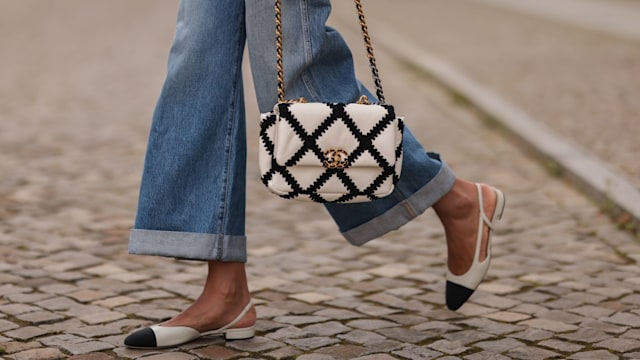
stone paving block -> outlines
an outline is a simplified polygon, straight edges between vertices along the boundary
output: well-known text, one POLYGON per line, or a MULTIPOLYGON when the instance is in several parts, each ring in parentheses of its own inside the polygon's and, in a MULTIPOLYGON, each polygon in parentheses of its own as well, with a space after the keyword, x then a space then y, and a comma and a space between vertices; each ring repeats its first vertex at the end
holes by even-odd
POLYGON ((78 271, 66 271, 64 272, 54 273, 50 273, 49 276, 54 279, 56 280, 68 282, 66 281, 76 281, 88 278, 88 275, 78 271))
POLYGON ((354 282, 358 282, 370 279, 374 277, 370 274, 366 272, 362 271, 350 271, 348 272, 344 272, 337 274, 337 276, 346 279, 350 280, 354 282))
POLYGON ((503 296, 498 296, 490 295, 488 296, 476 297, 473 302, 490 308, 501 309, 501 310, 506 309, 512 308, 520 304, 521 302, 520 300, 516 300, 508 298, 503 296))
POLYGON ((532 346, 527 346, 525 347, 521 347, 509 350, 505 355, 518 359, 523 359, 540 360, 547 359, 558 358, 559 354, 555 352, 547 350, 532 346))
POLYGON ((568 324, 579 324, 589 319, 582 316, 578 316, 578 315, 563 311, 557 310, 552 310, 540 315, 539 317, 543 319, 548 319, 557 321, 568 324))
POLYGON ((374 275, 392 278, 399 277, 407 274, 410 272, 410 268, 403 264, 386 264, 379 267, 367 270, 367 272, 374 275))
POLYGON ((151 276, 130 272, 122 272, 124 273, 120 273, 112 274, 107 276, 108 279, 114 280, 126 283, 135 283, 148 280, 151 279, 151 276))
POLYGON ((584 347, 583 345, 552 339, 543 341, 539 343, 539 345, 546 347, 554 351, 565 353, 575 353, 583 349, 584 347))
POLYGON ((619 337, 624 338, 636 339, 640 340, 640 329, 633 329, 626 332, 622 335, 619 337))
POLYGON ((42 308, 49 310, 56 311, 72 309, 83 306, 77 302, 66 297, 59 296, 61 297, 57 297, 51 298, 36 302, 35 304, 42 308))
POLYGON ((282 340, 286 343, 305 350, 310 350, 319 348, 335 344, 341 341, 331 337, 323 336, 321 337, 307 337, 299 339, 294 339, 282 340))
POLYGON ((23 351, 9 356, 7 359, 18 360, 54 360, 65 359, 68 357, 58 349, 52 348, 39 348, 37 349, 32 349, 23 351))
POLYGON ((16 318, 22 321, 32 324, 38 325, 38 324, 50 322, 60 320, 65 317, 52 312, 44 311, 36 311, 34 312, 26 313, 21 315, 17 315, 16 318))
POLYGON ((469 317, 485 315, 491 313, 495 313, 497 309, 489 307, 479 305, 469 302, 455 312, 457 313, 469 317))
POLYGON ((583 302, 581 301, 573 300, 565 298, 561 298, 559 299, 553 300, 545 302, 542 305, 545 307, 553 309, 564 310, 575 308, 583 304, 583 302))
POLYGON ((631 351, 640 349, 640 341, 634 339, 610 338, 594 344, 594 347, 600 348, 604 348, 610 350, 622 353, 630 352, 631 351))
POLYGON ((249 355, 248 353, 235 351, 222 346, 217 345, 213 345, 202 348, 195 349, 191 351, 193 354, 197 355, 197 359, 230 359, 249 355))
POLYGON ((422 324, 428 322, 429 320, 428 318, 416 315, 410 314, 394 314, 383 317, 383 318, 404 326, 414 326, 418 324, 422 324))
POLYGON ((617 313, 609 317, 600 318, 600 320, 614 324, 634 327, 640 327, 640 316, 629 313, 617 313))
POLYGON ((589 305, 585 305, 575 308, 566 310, 573 313, 579 314, 586 317, 597 318, 595 319, 609 316, 616 311, 609 309, 597 306, 589 305))
POLYGON ((4 332, 4 335, 18 340, 24 341, 50 333, 48 331, 42 328, 34 326, 24 326, 10 331, 4 332))
POLYGON ((251 353, 256 352, 261 352, 270 350, 278 348, 285 346, 285 344, 281 342, 273 340, 263 337, 256 337, 246 340, 239 340, 231 342, 226 343, 226 346, 242 351, 251 353))
POLYGON ((400 310, 392 309, 386 307, 369 304, 364 304, 356 307, 356 310, 364 314, 375 317, 380 317, 400 312, 400 310))
POLYGON ((54 295, 44 293, 36 292, 30 293, 21 293, 9 294, 4 296, 5 298, 14 303, 34 303, 51 297, 54 295))
POLYGON ((81 303, 86 303, 102 299, 116 295, 116 294, 112 293, 93 290, 78 290, 80 291, 73 292, 65 295, 81 303))
POLYGON ((15 341, 0 341, 0 349, 6 354, 10 354, 41 347, 43 345, 36 341, 31 342, 15 341))
POLYGON ((371 319, 360 319, 347 322, 347 325, 354 328, 365 330, 373 330, 385 328, 398 326, 398 324, 394 322, 376 319, 371 319))
POLYGON ((438 334, 442 334, 450 332, 455 332, 461 329, 461 328, 455 325, 451 324, 447 322, 437 321, 425 321, 411 327, 413 329, 420 331, 427 331, 438 334))
POLYGON ((120 334, 121 332, 120 327, 112 326, 112 324, 107 325, 85 326, 70 329, 65 332, 83 337, 92 338, 102 337, 104 336, 120 334))
POLYGON ((156 299, 165 298, 170 298, 174 296, 174 295, 166 291, 162 290, 155 289, 153 290, 148 290, 138 291, 127 294, 127 296, 137 299, 141 301, 156 299))
POLYGON ((106 276, 114 274, 126 272, 127 270, 113 264, 102 264, 97 266, 85 268, 82 271, 88 274, 99 276, 106 276))
POLYGON ((149 360, 199 360, 198 356, 191 354, 175 351, 171 351, 173 352, 168 352, 160 354, 145 356, 144 359, 149 360))
POLYGON ((275 331, 271 331, 265 334, 265 336, 271 339, 278 340, 282 340, 305 337, 310 335, 310 333, 300 328, 293 326, 288 326, 279 329, 275 331))
POLYGON ((309 292, 305 293, 293 294, 289 295, 289 297, 295 300, 298 300, 313 304, 315 304, 334 299, 334 297, 332 296, 327 295, 315 292, 309 292))
POLYGON ((600 288, 592 288, 586 291, 594 294, 604 296, 610 299, 615 299, 628 294, 632 293, 633 291, 627 288, 619 287, 604 287, 600 288))
POLYGON ((103 353, 89 353, 87 354, 75 355, 68 358, 67 360, 111 360, 115 359, 113 357, 103 353))
POLYGON ((413 287, 400 287, 398 288, 390 289, 384 292, 391 295, 396 296, 403 298, 407 298, 423 293, 423 291, 417 288, 413 287))
POLYGON ((453 355, 460 354, 467 351, 469 348, 465 346, 459 342, 444 340, 439 340, 427 345, 430 348, 445 354, 449 354, 453 355))
POLYGON ((76 285, 83 289, 87 289, 101 291, 117 293, 127 293, 141 290, 145 288, 145 286, 141 284, 132 284, 110 279, 102 278, 93 278, 95 279, 90 279, 78 281, 76 285))
POLYGON ((336 359, 341 359, 348 360, 356 358, 367 353, 369 351, 365 348, 360 346, 347 344, 348 345, 339 345, 331 346, 319 349, 315 352, 328 355, 336 359))
POLYGON ((336 321, 332 321, 319 324, 311 325, 304 327, 304 331, 311 335, 318 336, 333 336, 338 334, 347 332, 353 330, 353 329, 340 323, 336 321))
POLYGON ((426 347, 417 346, 413 345, 409 345, 399 350, 393 351, 392 354, 399 356, 403 358, 414 360, 423 359, 434 359, 444 354, 440 352, 426 347))
MULTIPOLYGON (((326 308, 313 313, 313 315, 324 317, 331 319, 340 320, 346 320, 365 317, 364 315, 353 311, 342 309, 326 308)), ((259 311, 260 315, 263 313, 259 311)))
POLYGON ((304 360, 332 360, 336 359, 333 356, 324 354, 307 354, 297 357, 297 359, 304 360))
POLYGON ((115 296, 112 297, 95 301, 91 304, 105 307, 111 309, 121 306, 139 302, 139 300, 128 296, 115 296))
POLYGON ((510 358, 503 355, 497 354, 487 351, 484 351, 476 353, 466 356, 465 357, 466 360, 509 360, 510 358))
POLYGON ((391 339, 406 343, 411 343, 416 344, 421 342, 434 335, 431 333, 418 331, 413 329, 407 328, 393 327, 395 328, 389 328, 381 329, 377 330, 378 333, 383 335, 391 339))
POLYGON ((519 280, 527 282, 546 285, 553 284, 563 281, 564 279, 560 276, 549 274, 545 274, 539 273, 541 274, 531 274, 520 277, 519 280))
POLYGON ((492 334, 499 335, 507 334, 522 330, 524 329, 523 326, 518 326, 510 324, 498 322, 489 319, 483 318, 472 318, 468 319, 462 320, 456 323, 465 324, 469 326, 480 328, 478 329, 492 334))
POLYGON ((477 341, 489 339, 493 337, 492 335, 485 332, 474 330, 462 330, 464 331, 453 332, 444 334, 443 337, 448 340, 460 343, 466 345, 477 342, 477 341))
MULTIPOLYGON (((284 301, 274 301, 269 304, 269 306, 279 309, 284 310, 291 314, 298 315, 305 314, 309 314, 323 309, 323 307, 309 304, 298 301, 292 300, 286 300, 284 301)), ((345 299, 337 299, 331 302, 345 301, 345 299)))
POLYGON ((32 305, 22 304, 17 303, 15 304, 10 304, 0 305, 0 312, 9 315, 17 315, 41 310, 41 308, 32 305))
POLYGON ((274 359, 279 360, 297 358, 297 356, 301 354, 301 351, 293 347, 286 346, 272 351, 264 354, 267 356, 274 359))
POLYGON ((580 302, 584 304, 590 304, 597 305, 605 301, 607 298, 604 296, 586 292, 576 292, 563 296, 567 299, 574 300, 580 302))
POLYGON ((625 326, 621 326, 609 323, 596 320, 587 320, 581 324, 580 323, 581 327, 585 327, 597 329, 604 331, 608 333, 617 334, 621 334, 627 331, 629 328, 625 326))
POLYGON ((355 358, 354 360, 392 360, 396 358, 386 354, 370 354, 372 355, 367 355, 355 358))
POLYGON ((531 319, 518 323, 518 324, 527 326, 539 329, 546 330, 554 332, 565 332, 579 329, 574 325, 566 324, 561 322, 548 319, 531 319))
POLYGON ((0 319, 0 332, 6 332, 4 331, 15 329, 19 327, 19 325, 12 322, 8 320, 0 319))
POLYGON ((511 338, 504 338, 504 339, 485 341, 480 342, 473 344, 474 347, 478 347, 484 350, 495 353, 503 353, 511 349, 519 348, 527 345, 522 342, 511 338))
MULTIPOLYGON (((179 311, 163 309, 148 309, 135 313, 136 316, 153 321, 159 322, 160 321, 172 318, 179 313, 179 311)), ((119 308, 115 309, 119 311, 119 308)))
POLYGON ((515 312, 505 311, 496 312, 489 313, 482 316, 494 320, 502 322, 514 323, 528 319, 532 316, 529 315, 515 312))
POLYGON ((597 350, 593 351, 586 351, 573 354, 568 359, 579 360, 614 360, 619 359, 619 357, 605 350, 597 350))
POLYGON ((324 317, 318 316, 281 316, 273 319, 274 321, 287 324, 296 325, 300 325, 317 323, 326 321, 329 319, 324 317))
POLYGON ((611 338, 612 336, 600 330, 591 328, 582 328, 574 332, 562 334, 557 334, 558 337, 572 341, 577 341, 591 344, 595 343, 611 338))
POLYGON ((528 304, 539 304, 556 298, 555 296, 537 291, 527 291, 527 292, 512 294, 511 293, 510 298, 514 299, 519 300, 528 304))
POLYGON ((385 337, 378 334, 370 331, 359 330, 356 330, 343 334, 338 335, 338 338, 354 343, 366 345, 381 342, 387 339, 385 337))

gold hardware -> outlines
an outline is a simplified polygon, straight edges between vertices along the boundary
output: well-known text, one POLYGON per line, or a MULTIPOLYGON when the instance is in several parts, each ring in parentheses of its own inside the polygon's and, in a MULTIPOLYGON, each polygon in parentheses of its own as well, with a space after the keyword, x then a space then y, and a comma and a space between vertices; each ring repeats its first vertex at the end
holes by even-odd
POLYGON ((359 104, 370 105, 371 103, 366 95, 362 95, 357 102, 357 104, 359 104))
POLYGON ((346 168, 349 164, 348 158, 349 154, 346 150, 338 148, 330 148, 323 152, 325 159, 323 162, 323 167, 330 169, 342 169, 346 168))

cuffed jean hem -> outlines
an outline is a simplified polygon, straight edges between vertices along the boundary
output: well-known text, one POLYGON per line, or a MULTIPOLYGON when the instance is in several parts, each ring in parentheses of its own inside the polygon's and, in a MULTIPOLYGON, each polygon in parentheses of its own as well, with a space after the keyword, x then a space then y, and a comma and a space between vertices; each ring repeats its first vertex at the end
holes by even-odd
POLYGON ((456 177, 453 171, 443 162, 439 172, 424 186, 381 215, 376 217, 361 225, 342 233, 345 239, 353 245, 360 246, 389 232, 397 229, 404 225, 423 213, 447 193, 450 191, 454 184, 456 177))
POLYGON ((183 232, 152 230, 132 229, 130 234, 129 249, 130 254, 163 256, 181 259, 212 261, 237 262, 247 262, 246 247, 246 236, 234 236, 215 234, 183 232))

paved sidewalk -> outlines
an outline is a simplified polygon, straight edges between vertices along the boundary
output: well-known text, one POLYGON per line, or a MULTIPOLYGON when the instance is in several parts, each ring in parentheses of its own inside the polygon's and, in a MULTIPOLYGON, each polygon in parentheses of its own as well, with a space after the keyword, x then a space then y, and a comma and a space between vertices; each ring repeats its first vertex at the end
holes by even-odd
MULTIPOLYGON (((134 351, 121 346, 123 337, 133 329, 173 316, 198 296, 206 269, 201 263, 130 255, 125 252, 134 211, 151 110, 161 85, 175 18, 175 3, 150 0, 127 1, 67 0, 54 3, 36 0, 0 4, 0 153, 0 359, 51 359, 97 360, 141 358, 151 360, 216 359, 529 359, 640 359, 640 247, 630 234, 620 231, 583 196, 547 172, 445 91, 384 53, 378 53, 387 98, 406 116, 408 124, 429 149, 439 151, 461 177, 492 183, 506 191, 508 208, 493 241, 494 260, 487 280, 460 312, 447 311, 443 303, 446 248, 440 226, 431 211, 400 230, 360 248, 348 246, 320 206, 282 200, 268 193, 257 180, 256 142, 249 141, 248 219, 250 288, 258 308, 258 336, 252 340, 228 342, 209 337, 170 351, 134 351)), ((257 115, 251 87, 247 86, 249 139, 256 139, 257 115)), ((359 44, 359 38, 346 31, 350 43, 359 44)), ((354 54, 363 57, 354 44, 354 54)))

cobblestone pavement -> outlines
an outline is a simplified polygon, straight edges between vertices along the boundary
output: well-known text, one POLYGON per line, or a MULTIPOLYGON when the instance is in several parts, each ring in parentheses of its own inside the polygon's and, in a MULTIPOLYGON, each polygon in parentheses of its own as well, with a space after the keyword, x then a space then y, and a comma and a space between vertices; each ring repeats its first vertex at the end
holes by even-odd
MULTIPOLYGON (((484 3, 511 3, 510 1, 428 0, 402 0, 395 2, 398 6, 389 7, 387 0, 369 0, 366 4, 370 20, 392 28, 408 39, 453 64, 466 75, 516 105, 575 145, 607 162, 614 170, 624 175, 640 190, 640 181, 640 127, 634 125, 640 117, 640 102, 636 101, 640 96, 640 41, 629 38, 618 37, 596 30, 590 31, 564 22, 511 10, 506 6, 491 6, 484 3)), ((628 8, 630 18, 639 9, 637 1, 590 0, 572 2, 577 7, 583 2, 594 5, 628 8)), ((347 2, 340 2, 341 17, 352 7, 347 2)), ((602 17, 608 17, 610 22, 616 22, 603 12, 602 17)), ((639 21, 635 23, 636 31, 640 25, 639 21)))
MULTIPOLYGON (((360 248, 348 246, 320 206, 282 200, 268 193, 258 182, 255 142, 250 142, 248 199, 249 281, 259 316, 257 338, 226 343, 218 338, 205 338, 173 350, 155 351, 128 350, 122 346, 123 337, 131 330, 175 315, 198 295, 206 270, 202 263, 126 254, 127 238, 134 213, 141 165, 152 107, 161 85, 175 18, 174 1, 25 0, 0 3, 0 219, 0 359, 51 359, 97 360, 143 358, 149 360, 216 359, 559 359, 640 359, 640 247, 630 234, 621 231, 581 195, 543 169, 441 89, 384 54, 378 54, 387 96, 427 147, 441 152, 460 176, 497 185, 507 193, 508 209, 493 241, 494 260, 486 282, 458 313, 443 307, 446 251, 441 228, 431 211, 400 230, 360 248)), ((256 138, 257 110, 249 101, 249 139, 256 138)), ((347 33, 357 56, 357 37, 347 33)))

